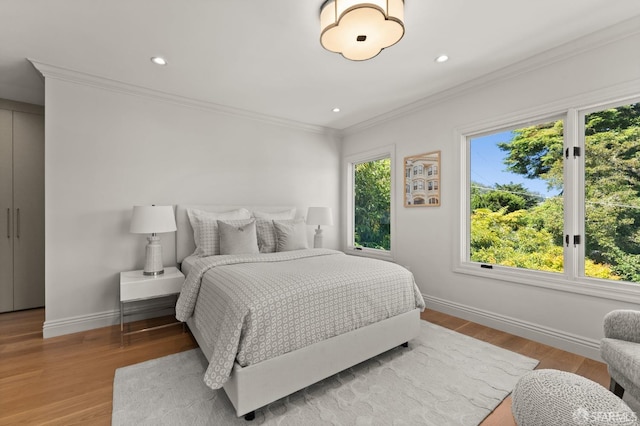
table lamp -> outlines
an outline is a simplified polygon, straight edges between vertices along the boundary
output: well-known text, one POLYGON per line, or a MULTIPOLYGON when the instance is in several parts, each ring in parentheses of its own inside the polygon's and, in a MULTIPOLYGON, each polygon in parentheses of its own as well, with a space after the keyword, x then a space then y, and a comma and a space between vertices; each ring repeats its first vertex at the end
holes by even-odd
POLYGON ((322 248, 323 243, 323 239, 321 225, 333 225, 332 214, 331 208, 327 207, 309 207, 306 221, 307 225, 318 225, 317 229, 315 230, 314 243, 314 248, 322 248))
POLYGON ((171 206, 134 206, 132 216, 130 227, 130 233, 152 234, 148 238, 148 243, 146 247, 146 259, 143 274, 149 276, 156 276, 164 273, 162 261, 162 247, 160 243, 160 237, 156 235, 160 233, 173 232, 177 230, 173 207, 171 206))

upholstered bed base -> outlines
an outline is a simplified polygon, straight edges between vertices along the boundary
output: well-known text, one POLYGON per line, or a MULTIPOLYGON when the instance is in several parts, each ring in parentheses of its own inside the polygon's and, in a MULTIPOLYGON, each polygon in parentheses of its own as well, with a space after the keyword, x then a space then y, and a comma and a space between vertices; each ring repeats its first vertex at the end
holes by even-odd
MULTIPOLYGON (((418 335, 420 328, 420 309, 411 311, 291 352, 244 368, 236 363, 224 389, 235 408, 238 416, 242 416, 281 398, 379 354, 409 341, 418 335)), ((251 211, 274 212, 288 210, 292 206, 244 206, 222 205, 177 205, 176 212, 177 231, 176 240, 176 258, 178 265, 195 250, 193 232, 186 211, 191 208, 212 212, 224 212, 243 207, 251 211)), ((208 352, 202 336, 191 318, 186 322, 208 361, 212 354, 208 352)), ((302 212, 298 211, 299 218, 302 212)))
MULTIPOLYGON (((237 416, 242 416, 281 398, 379 354, 409 341, 419 334, 420 310, 416 309, 411 311, 314 344, 269 360, 243 368, 236 362, 229 381, 225 384, 224 389, 235 408, 237 416)), ((186 322, 208 360, 212 355, 206 349, 201 336, 192 318, 186 322)))

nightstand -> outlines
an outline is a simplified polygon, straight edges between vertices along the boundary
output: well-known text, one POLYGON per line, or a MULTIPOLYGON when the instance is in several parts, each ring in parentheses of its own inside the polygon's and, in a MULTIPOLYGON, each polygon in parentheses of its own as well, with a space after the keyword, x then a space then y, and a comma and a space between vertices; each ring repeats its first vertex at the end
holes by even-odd
POLYGON ((182 324, 181 322, 174 322, 158 326, 145 328, 140 330, 130 331, 128 325, 126 333, 124 329, 126 316, 137 315, 155 311, 164 310, 172 306, 166 304, 143 309, 137 309, 133 311, 127 312, 127 305, 142 301, 149 301, 153 299, 166 298, 171 296, 175 296, 172 305, 175 309, 175 302, 180 292, 185 279, 184 274, 175 267, 166 267, 164 274, 155 276, 144 276, 142 270, 122 272, 120 274, 120 315, 121 337, 121 346, 124 346, 124 337, 128 335, 135 334, 151 330, 182 324))

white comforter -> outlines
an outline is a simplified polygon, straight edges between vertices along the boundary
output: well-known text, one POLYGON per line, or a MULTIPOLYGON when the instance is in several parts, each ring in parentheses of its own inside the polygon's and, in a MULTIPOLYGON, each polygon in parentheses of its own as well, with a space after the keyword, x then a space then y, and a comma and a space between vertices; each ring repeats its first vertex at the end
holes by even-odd
POLYGON ((341 252, 324 249, 311 249, 268 254, 211 256, 199 259, 188 274, 176 307, 176 318, 184 322, 192 316, 206 343, 213 352, 205 377, 205 384, 214 389, 222 387, 227 380, 235 360, 242 366, 248 366, 405 312, 424 307, 424 301, 409 271, 393 263, 347 255, 341 252))

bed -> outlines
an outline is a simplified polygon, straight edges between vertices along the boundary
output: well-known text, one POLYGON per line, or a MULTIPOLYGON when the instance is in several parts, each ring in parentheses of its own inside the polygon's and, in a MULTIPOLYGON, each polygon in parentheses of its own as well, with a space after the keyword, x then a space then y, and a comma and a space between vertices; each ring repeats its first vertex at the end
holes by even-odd
POLYGON ((254 418, 255 410, 365 360, 409 341, 419 333, 419 313, 424 307, 424 302, 409 272, 395 264, 358 257, 327 249, 295 249, 279 252, 268 251, 270 242, 258 237, 260 252, 211 255, 213 248, 201 250, 203 235, 194 235, 189 215, 193 213, 220 215, 225 222, 249 229, 245 223, 302 226, 293 216, 295 209, 285 206, 196 206, 178 205, 176 211, 176 253, 178 262, 187 277, 176 308, 178 319, 186 322, 210 364, 203 380, 211 388, 224 388, 238 415, 250 420, 254 418), (228 221, 223 212, 240 212, 241 218, 231 215, 228 221), (261 219, 246 220, 246 211, 256 215, 261 219))

